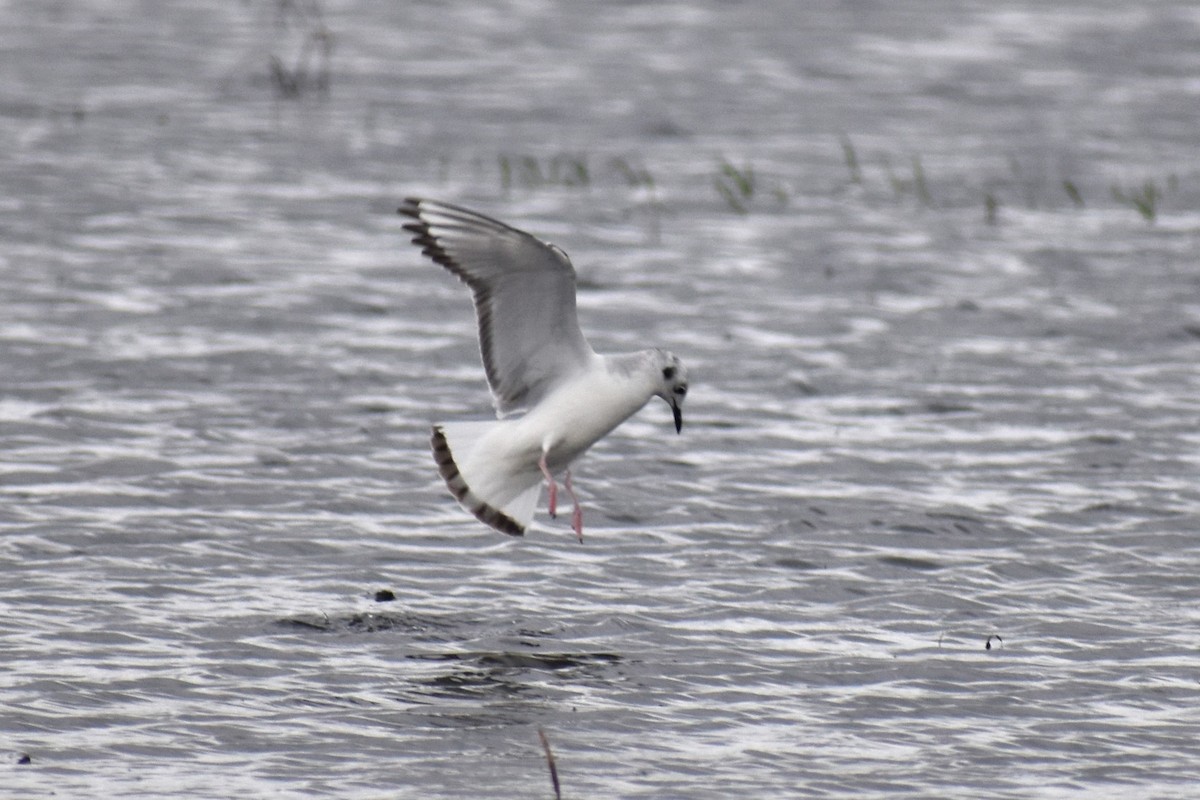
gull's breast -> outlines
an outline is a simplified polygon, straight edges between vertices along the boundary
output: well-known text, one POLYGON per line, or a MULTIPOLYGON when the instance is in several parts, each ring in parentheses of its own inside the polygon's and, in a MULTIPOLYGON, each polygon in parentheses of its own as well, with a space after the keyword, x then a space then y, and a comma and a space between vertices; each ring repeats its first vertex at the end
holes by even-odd
POLYGON ((646 404, 652 394, 627 377, 616 375, 599 365, 596 369, 584 371, 552 392, 522 418, 523 427, 527 425, 529 434, 537 438, 541 448, 549 447, 547 462, 554 472, 565 467, 646 404))

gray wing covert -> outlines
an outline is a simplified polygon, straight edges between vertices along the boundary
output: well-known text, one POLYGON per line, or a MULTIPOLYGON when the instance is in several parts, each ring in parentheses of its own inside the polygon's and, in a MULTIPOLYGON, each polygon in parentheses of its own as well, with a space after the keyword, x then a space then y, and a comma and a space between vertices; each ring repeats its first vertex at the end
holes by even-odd
POLYGON ((565 376, 583 367, 593 353, 579 328, 576 311, 575 272, 564 251, 529 234, 459 206, 417 198, 407 198, 398 212, 415 220, 404 225, 427 256, 463 280, 472 291, 478 321, 480 349, 487 379, 500 417, 530 407, 565 376))

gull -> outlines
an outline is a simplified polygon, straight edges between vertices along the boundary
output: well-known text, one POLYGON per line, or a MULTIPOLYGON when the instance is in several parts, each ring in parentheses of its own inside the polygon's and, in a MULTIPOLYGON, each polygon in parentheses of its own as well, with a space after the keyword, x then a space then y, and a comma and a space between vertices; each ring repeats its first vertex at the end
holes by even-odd
POLYGON ((682 406, 688 390, 687 371, 677 356, 660 348, 615 355, 595 354, 579 327, 576 311, 576 273, 566 253, 558 247, 496 220, 456 205, 420 198, 406 198, 398 213, 412 219, 404 225, 424 254, 463 281, 473 293, 481 356, 498 420, 439 423, 432 427, 431 449, 441 477, 460 505, 482 522, 503 533, 522 536, 534 516, 543 480, 548 488, 548 513, 556 517, 558 489, 554 475, 564 472, 564 486, 573 504, 572 528, 582 542, 582 510, 572 482, 570 465, 593 445, 657 396, 671 407, 677 434, 682 430, 682 406))

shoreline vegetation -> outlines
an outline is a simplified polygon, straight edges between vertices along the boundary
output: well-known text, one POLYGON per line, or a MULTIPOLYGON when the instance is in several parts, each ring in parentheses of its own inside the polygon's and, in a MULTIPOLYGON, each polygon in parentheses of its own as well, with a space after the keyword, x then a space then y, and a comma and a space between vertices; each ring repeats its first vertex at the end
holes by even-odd
POLYGON ((552 190, 588 192, 601 189, 629 191, 638 203, 661 209, 669 187, 694 199, 711 198, 727 211, 739 215, 780 212, 808 193, 852 193, 876 203, 906 204, 917 211, 953 211, 977 207, 981 219, 992 226, 1004 223, 1004 210, 1015 209, 1066 213, 1126 209, 1151 226, 1167 212, 1188 210, 1179 173, 1112 180, 1106 183, 1052 175, 1029 166, 1014 156, 1007 157, 1005 170, 972 181, 932 171, 919 154, 896 156, 880 150, 863 155, 847 134, 838 136, 844 171, 840 185, 802 186, 749 160, 719 153, 696 155, 697 167, 686 170, 654 165, 639 157, 564 150, 541 154, 529 152, 501 152, 493 156, 439 157, 434 164, 431 179, 440 185, 460 180, 465 173, 476 186, 491 186, 504 195, 552 190))

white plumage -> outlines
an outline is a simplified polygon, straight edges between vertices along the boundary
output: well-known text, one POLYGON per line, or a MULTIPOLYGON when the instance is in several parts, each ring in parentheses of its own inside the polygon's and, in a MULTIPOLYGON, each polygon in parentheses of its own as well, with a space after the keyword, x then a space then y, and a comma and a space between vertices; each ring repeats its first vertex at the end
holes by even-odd
POLYGON ((533 518, 543 478, 550 489, 549 513, 556 512, 557 488, 553 475, 565 470, 565 486, 574 504, 573 527, 582 539, 582 514, 571 483, 570 464, 588 448, 657 395, 673 408, 677 432, 682 426, 681 406, 687 391, 687 371, 675 355, 656 349, 615 356, 596 355, 579 329, 576 314, 574 270, 565 252, 524 232, 456 205, 409 197, 398 211, 414 220, 405 225, 425 254, 459 277, 472 290, 478 321, 481 354, 498 421, 442 423, 433 427, 432 448, 441 476, 460 503, 480 520, 502 532, 521 536, 533 518))

